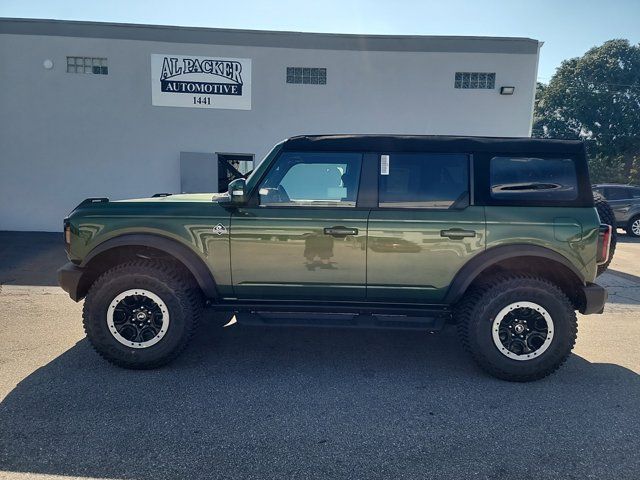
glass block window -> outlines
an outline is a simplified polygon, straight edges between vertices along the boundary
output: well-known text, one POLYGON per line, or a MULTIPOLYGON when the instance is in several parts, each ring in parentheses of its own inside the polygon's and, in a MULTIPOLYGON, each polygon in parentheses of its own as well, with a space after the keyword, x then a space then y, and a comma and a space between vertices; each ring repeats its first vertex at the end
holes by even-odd
POLYGON ((67 73, 82 73, 89 74, 108 75, 108 69, 107 58, 97 57, 87 57, 67 56, 67 73))
POLYGON ((455 88, 462 89, 495 89, 495 73, 477 72, 455 72, 455 88))
POLYGON ((286 67, 286 83, 295 84, 314 84, 325 85, 327 82, 327 68, 303 67, 286 67))

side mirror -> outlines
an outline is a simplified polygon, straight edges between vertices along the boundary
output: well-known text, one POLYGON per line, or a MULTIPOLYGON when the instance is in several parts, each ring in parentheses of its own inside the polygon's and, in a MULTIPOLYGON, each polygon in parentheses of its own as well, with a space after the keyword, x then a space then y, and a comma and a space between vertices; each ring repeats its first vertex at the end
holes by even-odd
POLYGON ((246 182, 245 178, 237 178, 229 183, 228 188, 229 195, 231 203, 237 205, 242 205, 246 203, 246 182))

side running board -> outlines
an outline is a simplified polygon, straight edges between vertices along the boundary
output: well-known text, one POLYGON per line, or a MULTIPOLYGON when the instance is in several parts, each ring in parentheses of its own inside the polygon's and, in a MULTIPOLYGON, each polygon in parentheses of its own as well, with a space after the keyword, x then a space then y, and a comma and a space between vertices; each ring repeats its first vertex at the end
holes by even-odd
POLYGON ((450 316, 449 312, 436 312, 432 315, 416 316, 383 314, 337 313, 259 311, 258 311, 236 313, 236 321, 242 325, 258 326, 305 327, 350 328, 409 330, 418 330, 430 332, 441 330, 450 316))

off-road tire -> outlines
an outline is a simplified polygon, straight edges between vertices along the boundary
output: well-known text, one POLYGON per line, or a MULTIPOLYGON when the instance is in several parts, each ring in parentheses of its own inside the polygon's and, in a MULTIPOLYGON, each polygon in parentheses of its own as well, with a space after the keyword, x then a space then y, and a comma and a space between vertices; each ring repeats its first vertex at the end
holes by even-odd
POLYGON ((184 349, 190 340, 200 320, 204 305, 203 296, 195 281, 174 263, 154 261, 137 260, 115 266, 101 275, 91 287, 85 299, 83 311, 83 323, 86 334, 91 344, 100 355, 110 362, 121 367, 133 369, 150 369, 162 366, 176 358, 184 349), (107 311, 111 302, 120 294, 131 289, 144 289, 160 297, 168 309, 170 316, 170 323, 165 335, 159 342, 146 348, 131 348, 119 342, 109 330, 107 323, 107 311))
POLYGON ((472 286, 454 312, 457 322, 459 334, 464 348, 481 368, 492 376, 508 381, 525 382, 541 379, 554 372, 566 361, 575 343, 577 332, 577 321, 575 312, 571 303, 565 294, 554 284, 542 278, 525 274, 497 276, 478 286, 472 286), (494 342, 492 335, 492 324, 499 311, 514 302, 534 302, 547 310, 553 321, 555 331, 549 347, 538 357, 522 361, 509 358, 499 351, 494 342))
POLYGON ((638 215, 629 220, 629 221, 626 228, 626 233, 630 236, 636 238, 640 237, 640 235, 637 235, 633 230, 632 226, 634 222, 640 219, 640 215, 638 215))
MULTIPOLYGON (((617 242, 617 238, 616 221, 614 212, 609 204, 603 196, 597 192, 593 192, 594 202, 596 208, 601 222, 612 226, 612 233, 610 245, 610 253, 607 262, 597 267, 597 277, 606 271, 613 257, 617 242)), ((626 233, 630 233, 628 229, 626 233)))

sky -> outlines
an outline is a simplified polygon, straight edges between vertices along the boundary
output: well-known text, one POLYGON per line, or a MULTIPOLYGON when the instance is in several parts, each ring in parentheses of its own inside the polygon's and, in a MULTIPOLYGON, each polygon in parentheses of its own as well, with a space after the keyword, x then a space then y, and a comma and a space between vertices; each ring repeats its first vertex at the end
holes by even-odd
POLYGON ((538 79, 546 83, 563 60, 581 55, 592 47, 614 38, 627 38, 631 43, 640 44, 640 0, 412 0, 281 0, 221 0, 0 0, 0 17, 20 17, 227 28, 370 34, 508 36, 533 38, 544 42, 541 54, 538 79))

